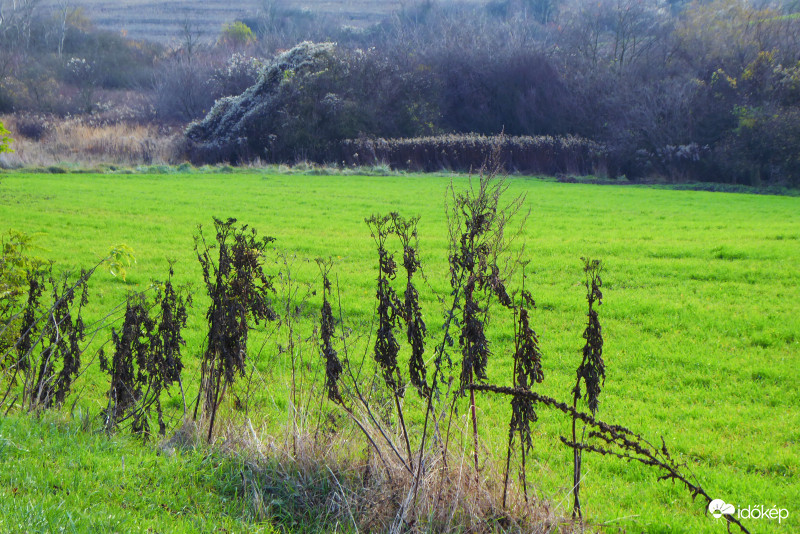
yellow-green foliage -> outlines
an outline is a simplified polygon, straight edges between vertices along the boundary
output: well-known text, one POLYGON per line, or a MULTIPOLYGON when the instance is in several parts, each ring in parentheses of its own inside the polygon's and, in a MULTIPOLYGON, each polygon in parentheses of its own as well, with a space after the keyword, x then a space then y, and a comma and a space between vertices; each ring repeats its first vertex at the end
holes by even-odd
POLYGON ((127 273, 127 268, 136 263, 135 254, 132 248, 123 243, 124 244, 119 244, 111 248, 107 261, 107 267, 110 273, 115 277, 120 276, 124 282, 126 281, 127 273))
POLYGON ((0 245, 0 299, 13 298, 21 294, 25 281, 26 271, 32 268, 33 261, 25 253, 32 239, 24 233, 9 230, 0 245))
POLYGON ((37 271, 45 265, 44 261, 30 256, 28 252, 32 238, 27 234, 13 230, 9 230, 0 240, 0 367, 5 356, 5 352, 13 343, 18 333, 19 327, 19 318, 17 314, 22 299, 27 287, 28 273, 37 271))
POLYGON ((225 24, 221 33, 219 40, 220 44, 231 46, 235 48, 239 48, 244 47, 253 43, 257 40, 251 29, 247 25, 240 21, 229 24, 225 24))
POLYGON ((5 128, 2 122, 0 122, 0 153, 7 152, 13 152, 9 145, 14 140, 8 136, 9 132, 5 128))

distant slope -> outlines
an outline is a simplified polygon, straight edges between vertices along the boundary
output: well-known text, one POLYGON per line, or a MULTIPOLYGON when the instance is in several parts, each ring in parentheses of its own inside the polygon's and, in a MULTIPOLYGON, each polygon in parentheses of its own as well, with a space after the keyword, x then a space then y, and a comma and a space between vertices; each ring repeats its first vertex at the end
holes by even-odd
MULTIPOLYGON (((131 39, 150 40, 167 44, 180 42, 186 22, 190 24, 193 33, 198 33, 203 39, 210 40, 216 37, 224 24, 257 14, 266 3, 259 0, 167 0, 159 2, 151 0, 70 0, 70 7, 83 7, 86 13, 98 28, 110 31, 124 31, 131 39)), ((376 22, 402 4, 399 0, 290 0, 280 4, 284 7, 306 9, 314 13, 338 15, 344 23, 359 26, 376 22)), ((56 8, 62 0, 44 0, 41 5, 43 9, 56 8)))

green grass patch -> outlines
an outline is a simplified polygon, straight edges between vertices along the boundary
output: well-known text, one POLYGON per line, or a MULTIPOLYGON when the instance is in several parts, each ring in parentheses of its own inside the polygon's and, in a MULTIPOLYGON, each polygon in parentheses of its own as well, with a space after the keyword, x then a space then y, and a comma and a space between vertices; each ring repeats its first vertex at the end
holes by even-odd
MULTIPOLYGON (((662 435, 668 447, 686 463, 713 497, 740 506, 788 507, 791 516, 781 523, 760 519, 747 522, 753 532, 792 532, 800 530, 800 456, 797 430, 800 426, 800 343, 797 290, 800 285, 800 198, 558 183, 512 176, 508 195, 526 194, 531 214, 523 230, 530 288, 539 306, 531 321, 541 338, 545 379, 539 392, 567 401, 580 357, 585 311, 581 256, 604 260, 604 303, 598 310, 604 333, 607 382, 600 400, 600 418, 627 426, 656 442, 662 435)), ((311 176, 261 173, 207 173, 188 170, 167 174, 100 175, 4 174, 0 183, 0 232, 10 228, 37 235, 38 255, 53 259, 61 268, 87 267, 120 242, 132 247, 137 258, 124 281, 100 270, 91 282, 90 316, 97 319, 124 299, 126 292, 167 276, 167 259, 175 260, 175 282, 193 284, 195 300, 188 329, 185 379, 189 398, 196 391, 207 304, 192 241, 198 222, 210 230, 212 217, 233 217, 275 238, 277 248, 297 256, 293 273, 299 281, 319 284, 315 257, 333 257, 345 319, 358 333, 367 331, 374 309, 376 253, 363 218, 375 213, 420 214, 420 255, 428 280, 421 297, 433 342, 440 331, 442 307, 435 296, 448 294, 446 219, 443 204, 450 176, 311 176)), ((646 468, 588 454, 584 460, 583 502, 589 522, 637 532, 723 532, 725 527, 712 519, 679 487, 658 481, 646 468)), ((535 481, 538 495, 567 510, 572 453, 558 443, 558 435, 568 435, 568 420, 541 409, 528 479, 535 481)), ((251 358, 258 362, 249 415, 277 429, 287 417, 288 363, 274 336, 261 348, 268 331, 254 331, 251 358)), ((508 403, 481 397, 479 414, 486 451, 501 451, 509 419, 508 403)), ((489 331, 495 352, 489 363, 489 381, 505 385, 510 383, 509 318, 497 315, 489 331)), ((106 401, 107 378, 94 370, 81 379, 79 406, 96 414, 106 401)), ((89 505, 42 499, 39 514, 81 513, 89 505)), ((311 332, 321 302, 321 290, 306 303, 303 328, 311 332)), ((321 369, 311 346, 306 349, 309 380, 321 369)), ((354 336, 355 354, 363 353, 365 339, 354 336)), ((467 185, 466 177, 454 177, 456 189, 467 185)), ((277 261, 266 269, 276 275, 282 265, 277 261)), ((170 403, 174 415, 180 413, 180 403, 170 403)), ((235 393, 245 395, 244 382, 235 393)))
POLYGON ((190 448, 167 454, 158 454, 156 448, 125 436, 111 437, 82 430, 80 422, 67 422, 55 416, 47 416, 42 420, 14 415, 0 420, 0 532, 50 533, 55 532, 83 533, 104 532, 276 532, 269 524, 254 520, 247 502, 239 498, 241 489, 241 467, 232 459, 201 449, 190 448))

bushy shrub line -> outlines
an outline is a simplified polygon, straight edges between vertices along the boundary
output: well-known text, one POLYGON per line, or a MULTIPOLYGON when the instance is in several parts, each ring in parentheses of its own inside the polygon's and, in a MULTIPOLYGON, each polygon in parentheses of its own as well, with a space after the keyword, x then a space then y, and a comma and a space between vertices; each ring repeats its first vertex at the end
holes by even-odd
POLYGON ((413 138, 388 139, 370 139, 366 138, 346 140, 340 144, 341 162, 347 166, 363 166, 387 163, 393 168, 429 172, 444 169, 459 171, 466 171, 479 168, 498 147, 504 168, 518 172, 536 174, 575 174, 580 175, 605 174, 606 154, 603 146, 590 140, 574 136, 488 136, 472 134, 456 134, 413 138))

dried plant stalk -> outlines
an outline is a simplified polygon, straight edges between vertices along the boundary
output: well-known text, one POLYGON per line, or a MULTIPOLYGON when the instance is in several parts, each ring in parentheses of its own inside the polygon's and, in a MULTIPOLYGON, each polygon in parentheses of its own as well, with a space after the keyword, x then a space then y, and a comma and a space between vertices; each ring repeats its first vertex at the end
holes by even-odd
MULTIPOLYGON (((603 296, 601 291, 602 281, 600 275, 602 268, 601 260, 590 260, 582 257, 584 264, 584 271, 586 278, 584 284, 587 290, 586 298, 588 305, 588 323, 583 335, 586 342, 583 348, 582 362, 578 368, 576 383, 573 389, 573 410, 577 407, 578 401, 581 397, 581 381, 585 383, 587 404, 593 417, 597 411, 601 389, 605 379, 605 364, 602 357, 603 338, 597 312, 594 308, 594 304, 601 305, 603 296)), ((574 447, 573 452, 573 517, 582 518, 580 499, 580 491, 582 451, 581 447, 574 447)), ((577 443, 577 422, 573 417, 572 426, 572 441, 577 443)))

